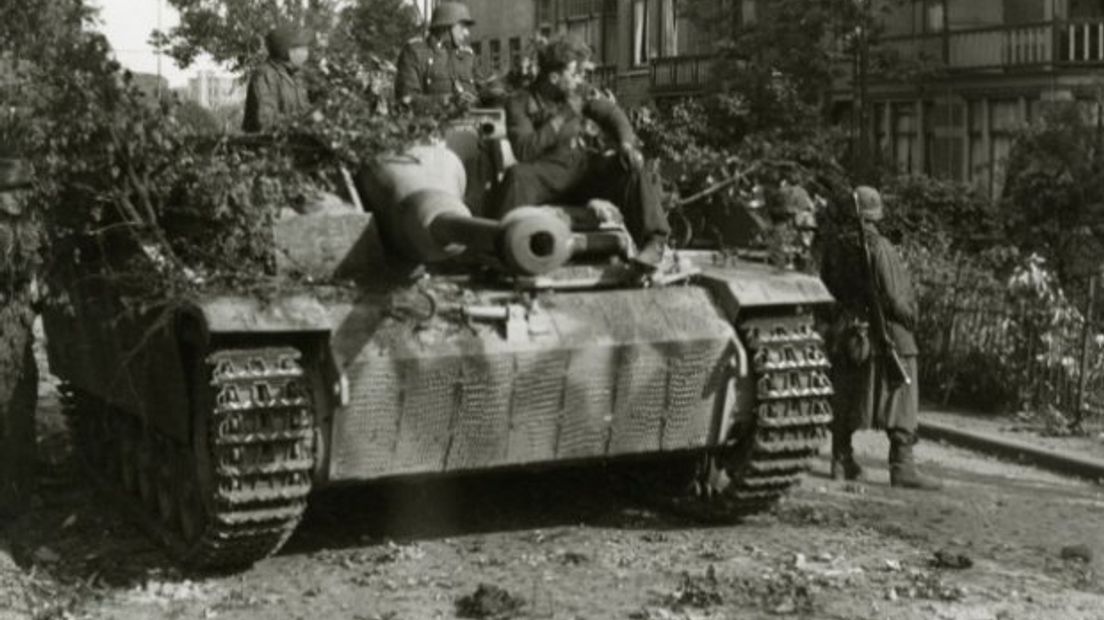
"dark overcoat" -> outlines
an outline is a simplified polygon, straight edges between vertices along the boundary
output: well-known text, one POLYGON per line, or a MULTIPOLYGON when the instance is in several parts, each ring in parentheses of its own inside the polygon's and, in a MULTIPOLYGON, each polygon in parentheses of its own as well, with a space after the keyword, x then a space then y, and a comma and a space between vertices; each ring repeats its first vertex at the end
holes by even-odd
POLYGON ((866 222, 865 227, 877 300, 886 319, 888 333, 911 378, 911 384, 891 389, 885 378, 885 369, 876 347, 865 363, 856 364, 847 353, 844 341, 850 327, 857 322, 869 322, 867 282, 863 265, 865 257, 856 231, 840 231, 826 242, 821 273, 824 282, 838 302, 828 339, 829 353, 832 358, 834 394, 833 407, 837 429, 849 431, 871 428, 916 431, 919 395, 917 371, 918 346, 913 333, 918 316, 915 292, 907 267, 892 243, 882 235, 872 223, 866 222))
POLYGON ((306 86, 299 71, 285 61, 270 59, 256 69, 250 78, 247 90, 242 130, 248 132, 268 131, 283 121, 306 113, 310 107, 306 86))

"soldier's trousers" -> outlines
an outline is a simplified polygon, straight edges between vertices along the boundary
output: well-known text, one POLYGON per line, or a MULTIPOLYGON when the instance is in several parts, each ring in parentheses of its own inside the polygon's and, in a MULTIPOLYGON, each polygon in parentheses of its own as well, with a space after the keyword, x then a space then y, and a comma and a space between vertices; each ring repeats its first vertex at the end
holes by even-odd
POLYGON ((516 164, 508 170, 499 189, 497 201, 499 217, 517 207, 552 204, 582 204, 591 199, 604 199, 619 207, 625 220, 626 227, 637 243, 643 243, 655 237, 667 237, 670 230, 660 199, 659 181, 652 172, 626 169, 617 156, 577 151, 573 157, 548 159, 516 164))
POLYGON ((33 352, 33 312, 28 298, 20 294, 13 296, 7 291, 0 291, 0 517, 20 512, 29 506, 36 460, 34 412, 37 398, 38 374, 33 352))

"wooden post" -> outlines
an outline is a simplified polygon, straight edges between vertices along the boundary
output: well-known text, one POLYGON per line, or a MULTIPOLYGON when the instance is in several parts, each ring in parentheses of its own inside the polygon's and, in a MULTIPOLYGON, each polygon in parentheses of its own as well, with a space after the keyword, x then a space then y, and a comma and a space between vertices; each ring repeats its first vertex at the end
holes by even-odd
POLYGON ((1093 320, 1098 275, 1094 274, 1090 279, 1088 298, 1083 323, 1082 332, 1081 353, 1080 357, 1076 407, 1075 407, 1073 427, 1080 430, 1083 419, 1085 388, 1087 384, 1089 343, 1092 334, 1093 320))

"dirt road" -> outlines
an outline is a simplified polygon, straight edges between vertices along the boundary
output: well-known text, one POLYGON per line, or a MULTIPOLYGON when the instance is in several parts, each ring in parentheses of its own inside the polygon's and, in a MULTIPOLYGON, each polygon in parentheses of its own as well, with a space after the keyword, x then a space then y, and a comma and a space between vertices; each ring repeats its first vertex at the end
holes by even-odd
POLYGON ((33 513, 0 527, 0 620, 31 618, 142 618, 408 619, 468 617, 647 620, 794 617, 809 618, 1104 619, 1104 487, 938 445, 922 444, 917 452, 925 467, 948 481, 942 494, 890 490, 884 463, 887 442, 876 433, 859 437, 859 458, 869 468, 866 484, 844 484, 828 480, 826 460, 774 511, 739 524, 707 526, 653 511, 610 489, 607 473, 594 469, 337 490, 316 496, 306 519, 282 553, 247 571, 228 575, 182 575, 163 554, 93 490, 73 461, 52 378, 43 372, 40 434, 43 438, 40 495, 33 513))
POLYGON ((53 402, 47 400, 41 498, 32 514, 6 525, 0 533, 0 618, 261 618, 348 619, 489 617, 627 619, 804 617, 809 618, 960 618, 965 619, 1104 618, 1104 584, 1099 575, 1104 545, 1104 488, 934 444, 919 447, 924 466, 947 479, 948 487, 941 495, 890 490, 883 461, 885 441, 873 434, 860 438, 860 460, 869 467, 869 483, 845 484, 828 480, 823 459, 801 488, 771 513, 739 524, 709 527, 655 512, 609 491, 604 474, 595 470, 492 477, 417 485, 346 489, 319 495, 303 524, 283 552, 248 571, 229 575, 184 575, 92 490, 73 465, 53 402))

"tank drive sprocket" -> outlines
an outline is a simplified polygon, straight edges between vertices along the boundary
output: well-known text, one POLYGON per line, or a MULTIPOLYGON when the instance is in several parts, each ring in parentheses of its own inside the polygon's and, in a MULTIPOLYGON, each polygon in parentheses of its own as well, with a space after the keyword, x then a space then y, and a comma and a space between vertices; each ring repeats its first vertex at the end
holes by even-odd
POLYGON ((79 454, 96 480, 148 532, 163 542, 180 561, 197 568, 236 567, 249 565, 278 550, 298 524, 305 509, 315 462, 315 418, 308 378, 299 361, 301 352, 290 347, 216 349, 197 360, 192 388, 194 428, 190 442, 180 441, 143 424, 140 420, 85 393, 72 390, 68 399, 79 454))

